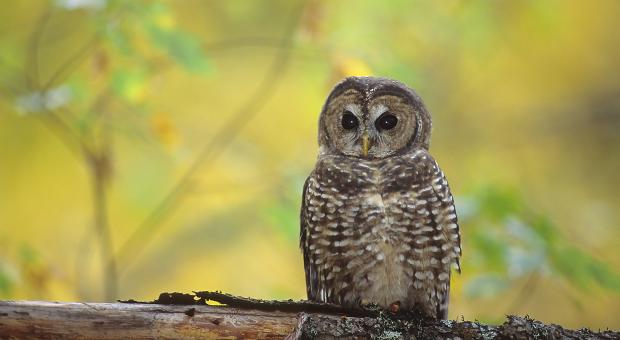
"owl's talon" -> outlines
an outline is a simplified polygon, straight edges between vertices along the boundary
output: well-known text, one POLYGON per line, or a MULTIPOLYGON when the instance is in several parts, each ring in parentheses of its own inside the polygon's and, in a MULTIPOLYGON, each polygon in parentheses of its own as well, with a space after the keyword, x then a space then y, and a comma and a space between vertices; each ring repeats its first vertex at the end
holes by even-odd
POLYGON ((368 300, 363 299, 358 301, 358 305, 361 310, 368 312, 377 312, 381 310, 381 308, 375 303, 369 300, 368 300))
POLYGON ((390 304, 389 308, 390 312, 392 312, 394 314, 398 313, 400 310, 401 303, 400 301, 396 301, 391 304, 390 304))

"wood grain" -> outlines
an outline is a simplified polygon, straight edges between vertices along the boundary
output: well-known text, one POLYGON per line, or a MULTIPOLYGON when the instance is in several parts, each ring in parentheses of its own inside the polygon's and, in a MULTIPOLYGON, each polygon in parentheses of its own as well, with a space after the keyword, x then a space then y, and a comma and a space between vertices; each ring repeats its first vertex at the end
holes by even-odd
POLYGON ((226 339, 259 339, 282 338, 292 333, 297 323, 297 315, 293 313, 269 312, 212 306, 187 306, 144 304, 98 303, 71 303, 28 301, 0 301, 0 337, 5 338, 52 339, 56 338, 73 339, 168 339, 211 338, 226 339))

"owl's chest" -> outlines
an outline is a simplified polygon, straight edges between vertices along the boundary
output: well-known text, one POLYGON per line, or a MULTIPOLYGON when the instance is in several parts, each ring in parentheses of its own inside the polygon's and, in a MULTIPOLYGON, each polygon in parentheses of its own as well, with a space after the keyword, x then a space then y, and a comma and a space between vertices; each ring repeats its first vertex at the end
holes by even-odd
MULTIPOLYGON (((319 178, 322 189, 322 196, 326 201, 327 215, 331 215, 334 223, 340 226, 344 236, 351 236, 363 246, 380 242, 385 243, 389 246, 396 246, 402 235, 402 228, 395 228, 395 222, 401 219, 402 213, 401 205, 408 203, 402 199, 410 201, 415 194, 409 191, 404 174, 411 173, 404 164, 394 164, 376 161, 377 162, 335 163, 325 169, 319 178)), ((386 250, 389 254, 391 249, 386 250)))

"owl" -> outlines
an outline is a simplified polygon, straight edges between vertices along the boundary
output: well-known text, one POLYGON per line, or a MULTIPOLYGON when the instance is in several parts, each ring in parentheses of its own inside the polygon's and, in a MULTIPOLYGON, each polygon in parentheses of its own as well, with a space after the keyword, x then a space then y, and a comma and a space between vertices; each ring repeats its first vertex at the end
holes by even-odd
POLYGON ((428 317, 440 319, 447 318, 451 270, 453 266, 460 272, 460 235, 454 203, 446 177, 428 151, 431 129, 431 117, 418 94, 400 82, 384 78, 368 77, 348 77, 335 86, 324 104, 319 120, 319 153, 316 165, 304 184, 301 212, 300 245, 303 253, 308 300, 339 304, 353 309, 371 303, 387 309, 418 312, 428 317))

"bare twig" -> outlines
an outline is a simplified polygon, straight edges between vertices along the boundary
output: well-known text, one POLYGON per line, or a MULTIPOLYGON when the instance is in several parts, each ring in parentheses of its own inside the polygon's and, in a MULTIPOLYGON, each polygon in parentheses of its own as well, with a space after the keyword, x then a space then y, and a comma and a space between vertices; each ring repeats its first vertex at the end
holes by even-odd
MULTIPOLYGON (((54 111, 44 108, 43 115, 36 115, 49 130, 57 136, 74 155, 77 159, 82 160, 85 155, 89 155, 93 152, 86 141, 82 139, 78 133, 54 111)), ((25 70, 16 65, 10 65, 6 62, 0 60, 0 64, 4 64, 5 70, 11 68, 26 78, 26 83, 30 86, 29 90, 34 91, 41 92, 38 80, 36 80, 25 70)), ((20 96, 22 90, 7 85, 3 90, 6 94, 5 98, 14 100, 20 96)), ((30 61, 36 58, 30 57, 30 61)))
POLYGON ((39 49, 44 32, 53 12, 53 8, 48 6, 37 22, 34 30, 30 37, 28 59, 29 68, 31 71, 32 76, 31 77, 27 75, 27 82, 30 88, 37 88, 40 80, 39 63, 39 49))
POLYGON ((280 43, 279 50, 263 80, 259 84, 258 89, 232 117, 219 129, 205 146, 175 186, 136 229, 119 249, 117 257, 119 264, 119 274, 122 275, 148 244, 153 235, 171 213, 178 206, 186 191, 191 185, 191 181, 196 171, 207 161, 212 163, 217 157, 221 155, 227 145, 236 138, 238 133, 260 110, 274 91, 285 70, 289 57, 291 41, 304 6, 296 9, 280 43))
POLYGON ((41 87, 41 91, 45 92, 52 86, 64 75, 71 74, 81 63, 94 49, 97 45, 100 40, 100 34, 102 33, 98 32, 80 48, 62 64, 59 67, 41 87))
POLYGON ((109 161, 107 158, 107 153, 102 153, 101 155, 92 159, 91 162, 93 186, 93 215, 95 219, 95 230, 100 241, 101 249, 101 255, 104 260, 103 276, 104 288, 104 296, 106 301, 115 301, 117 289, 116 266, 116 262, 113 255, 112 239, 108 222, 107 201, 107 192, 106 188, 109 175, 109 161))
POLYGON ((93 234, 91 229, 84 229, 77 247, 74 265, 74 272, 77 300, 80 301, 93 301, 92 292, 87 288, 88 280, 84 279, 85 275, 83 274, 83 270, 88 262, 89 256, 91 249, 90 245, 92 242, 93 234))
MULTIPOLYGON (((110 175, 110 157, 108 136, 104 136, 101 146, 91 145, 54 111, 44 107, 44 115, 40 115, 43 121, 65 144, 67 148, 75 153, 78 158, 88 164, 89 173, 92 180, 93 200, 93 218, 94 228, 100 242, 103 265, 104 296, 105 300, 115 300, 117 289, 116 263, 114 256, 107 213, 107 186, 110 175)), ((39 73, 39 48, 44 29, 52 14, 52 9, 49 9, 39 21, 30 39, 31 43, 28 53, 29 67, 33 75, 29 83, 31 90, 44 94, 62 76, 73 71, 80 63, 99 40, 100 31, 65 61, 42 86, 39 73)))
POLYGON ((94 152, 89 144, 78 135, 73 128, 72 128, 58 115, 53 111, 45 109, 43 115, 38 116, 42 121, 52 132, 56 134, 59 140, 64 143, 68 150, 74 153, 75 157, 81 160, 91 158, 94 152))
MULTIPOLYGON (((142 304, 183 305, 208 305, 225 306, 237 308, 267 311, 298 312, 307 312, 331 314, 345 314, 351 316, 378 316, 382 310, 377 305, 370 305, 365 307, 353 308, 345 307, 340 305, 306 300, 266 300, 248 297, 243 297, 217 291, 198 291, 191 294, 175 292, 171 293, 161 293, 157 299, 149 302, 137 301, 134 300, 118 301, 123 303, 142 304)), ((416 314, 409 314, 413 316, 419 316, 416 314)))
MULTIPOLYGON (((36 23, 35 28, 30 37, 30 41, 27 56, 27 65, 26 70, 30 70, 30 72, 25 71, 24 75, 31 91, 35 91, 43 93, 48 89, 41 86, 39 58, 39 51, 45 29, 51 18, 53 13, 53 7, 49 7, 44 12, 36 23)), ((66 147, 75 153, 77 157, 90 156, 90 151, 78 134, 54 112, 48 109, 44 109, 45 114, 40 116, 45 125, 57 135, 61 141, 65 143, 66 147)))
MULTIPOLYGON (((24 75, 31 91, 35 91, 40 93, 44 93, 50 88, 47 88, 54 76, 47 82, 45 86, 41 86, 39 59, 39 51, 43 36, 45 32, 45 28, 51 19, 53 12, 53 7, 49 7, 37 22, 34 30, 30 37, 30 42, 27 57, 27 65, 26 70, 30 70, 30 72, 24 71, 24 75)), ((79 158, 92 156, 92 151, 87 144, 74 130, 74 129, 53 111, 44 107, 44 115, 39 116, 47 127, 53 131, 66 146, 70 150, 79 158)), ((59 74, 63 70, 65 66, 75 62, 74 57, 70 57, 54 74, 59 74)))
MULTIPOLYGON (((294 31, 299 15, 295 15, 284 37, 280 40, 267 38, 243 39, 215 43, 207 48, 215 51, 233 48, 235 44, 272 46, 280 48, 271 67, 255 92, 231 119, 219 130, 205 146, 179 182, 154 211, 150 214, 118 252, 120 258, 125 259, 126 267, 132 263, 127 259, 133 259, 148 242, 148 237, 152 235, 176 207, 190 185, 192 177, 202 164, 214 161, 228 144, 235 138, 238 131, 262 108, 269 97, 274 91, 277 82, 285 70, 285 65, 288 60, 294 31)), ((117 283, 116 262, 111 241, 111 236, 107 218, 106 189, 109 179, 110 156, 107 149, 109 145, 104 140, 99 147, 95 143, 91 144, 68 123, 54 111, 45 109, 45 115, 39 115, 44 123, 78 158, 86 161, 93 184, 94 225, 100 242, 104 266, 105 296, 108 301, 115 296, 117 283)), ((33 77, 27 72, 23 72, 32 90, 44 93, 57 83, 61 78, 71 74, 94 49, 100 40, 101 32, 98 32, 56 69, 44 84, 41 84, 39 72, 39 48, 44 31, 52 13, 51 8, 40 19, 32 35, 28 61, 33 77)))
POLYGON ((101 249, 101 255, 104 260, 103 276, 104 286, 104 297, 106 301, 114 301, 117 295, 117 279, 116 262, 113 253, 113 249, 107 211, 107 194, 106 187, 109 179, 110 171, 110 166, 109 153, 106 151, 91 159, 91 175, 93 183, 93 210, 95 230, 100 241, 101 249))
MULTIPOLYGON (((61 65, 58 68, 50 77, 46 83, 42 87, 42 91, 46 91, 57 82, 63 76, 71 75, 75 69, 80 66, 83 61, 95 50, 101 40, 103 32, 100 30, 95 32, 91 38, 61 65)), ((119 21, 124 13, 121 8, 110 21, 119 21)))
MULTIPOLYGON (((381 310, 373 306, 366 308, 348 308, 336 304, 326 303, 304 300, 299 301, 289 300, 265 300, 246 297, 242 297, 215 291, 200 291, 194 293, 197 298, 204 303, 208 304, 210 300, 226 306, 237 308, 262 310, 267 311, 298 312, 323 313, 330 314, 345 314, 351 316, 378 316, 381 310)), ((172 295, 167 293, 162 293, 158 299, 153 302, 158 303, 165 303, 165 297, 172 295)))
POLYGON ((504 314, 508 314, 516 312, 518 308, 524 304, 534 291, 538 283, 540 278, 540 274, 538 271, 534 271, 528 276, 527 280, 518 293, 507 309, 507 312, 504 314))
POLYGON ((242 47, 259 47, 276 48, 280 49, 285 48, 291 48, 293 44, 291 40, 283 41, 280 39, 268 37, 242 37, 208 43, 204 45, 204 49, 210 53, 217 52, 224 52, 228 50, 235 49, 242 47))

